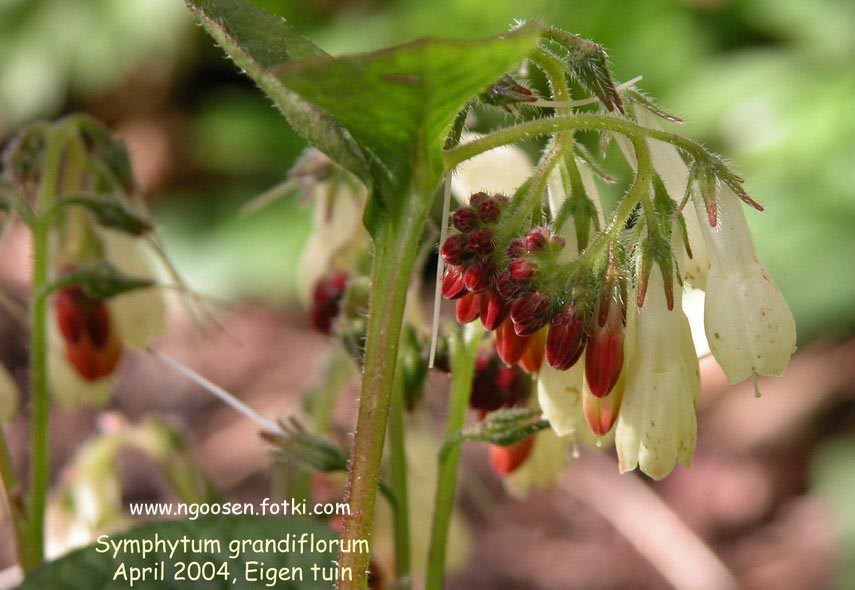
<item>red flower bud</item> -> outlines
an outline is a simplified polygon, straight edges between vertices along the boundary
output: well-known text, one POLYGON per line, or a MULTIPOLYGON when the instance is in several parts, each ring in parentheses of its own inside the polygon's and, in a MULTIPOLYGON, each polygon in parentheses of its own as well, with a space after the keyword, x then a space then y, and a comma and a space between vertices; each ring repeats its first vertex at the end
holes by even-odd
POLYGON ((481 228, 471 232, 468 236, 468 248, 478 256, 487 256, 494 250, 495 246, 494 238, 492 232, 488 229, 481 228))
POLYGON ((550 366, 559 370, 566 370, 573 366, 580 358, 587 342, 587 335, 585 329, 585 320, 578 311, 573 301, 564 307, 553 319, 548 333, 546 345, 546 359, 550 366))
POLYGON ((473 210, 477 211, 481 204, 491 197, 485 192, 481 191, 473 194, 470 197, 470 205, 473 209, 473 210))
POLYGON ((107 376, 112 373, 121 357, 122 341, 113 329, 109 311, 104 300, 88 297, 80 286, 68 286, 59 290, 54 299, 54 308, 57 318, 57 322, 65 344, 66 357, 85 381, 94 381, 107 376))
POLYGON ((533 263, 521 258, 510 261, 508 269, 511 278, 518 283, 526 283, 533 277, 538 267, 533 263))
POLYGON ((471 408, 478 410, 482 418, 486 413, 494 411, 502 407, 511 407, 524 402, 529 395, 531 387, 531 380, 517 367, 508 367, 500 363, 494 350, 490 349, 480 351, 476 361, 475 372, 469 404, 471 408))
POLYGON ((336 271, 318 281, 313 290, 309 313, 309 322, 312 327, 323 334, 330 334, 334 319, 338 316, 340 309, 340 303, 345 291, 348 275, 342 271, 336 271))
POLYGON ((495 286, 498 293, 507 300, 511 301, 517 298, 523 291, 521 285, 512 279, 509 272, 506 271, 497 277, 495 286))
POLYGON ((606 435, 613 427, 618 417, 623 394, 622 388, 616 390, 604 397, 596 397, 585 387, 582 394, 583 408, 583 412, 586 421, 590 429, 595 435, 602 436, 606 435))
POLYGON ((479 293, 484 291, 489 288, 491 284, 492 274, 490 266, 487 262, 479 261, 469 266, 464 273, 464 284, 467 289, 474 293, 479 293))
POLYGON ((463 263, 467 257, 468 252, 467 247, 467 237, 462 234, 457 234, 447 238, 440 249, 440 254, 447 263, 453 265, 459 265, 463 263))
POLYGON ((540 370, 544 358, 546 337, 546 329, 541 329, 532 336, 523 355, 518 362, 519 366, 526 372, 532 374, 536 373, 540 370))
POLYGON ((477 216, 474 210, 469 207, 460 207, 452 214, 452 223, 455 228, 464 233, 471 231, 477 226, 477 216))
POLYGON ((516 470, 530 456, 534 442, 534 435, 529 437, 515 444, 505 447, 497 445, 490 445, 489 451, 490 459, 490 463, 493 470, 500 475, 506 475, 516 470))
POLYGON ((612 390, 617 382, 622 369, 624 357, 624 331, 622 306, 616 301, 612 301, 608 308, 605 324, 596 328, 588 346, 585 365, 586 378, 591 392, 594 396, 602 398, 612 390))
POLYGON ((463 274, 459 266, 449 266, 443 279, 441 288, 443 297, 451 300, 460 298, 467 293, 464 283, 463 274))
POLYGON ((526 254, 527 250, 524 243, 522 239, 513 239, 509 244, 507 248, 507 255, 511 258, 518 258, 526 254))
POLYGON ((516 333, 521 336, 527 336, 535 333, 547 323, 550 305, 548 297, 544 294, 538 291, 534 291, 523 295, 515 301, 511 309, 510 316, 513 322, 516 333))
POLYGON ((546 228, 540 227, 532 230, 523 240, 524 245, 528 252, 536 252, 542 250, 548 242, 550 237, 549 230, 546 228))
POLYGON ((479 204, 477 209, 478 215, 483 222, 490 224, 495 223, 501 217, 501 208, 498 202, 493 199, 486 199, 479 204))
POLYGON ((528 344, 531 337, 523 337, 516 334, 512 320, 509 317, 496 328, 496 348, 500 359, 507 365, 513 365, 518 362, 525 352, 528 344))
POLYGON ((509 315, 510 305, 507 300, 494 290, 481 294, 480 311, 481 322, 486 330, 495 330, 505 319, 509 315))
POLYGON ((479 317, 481 305, 481 295, 474 293, 468 293, 457 300, 456 307, 456 317, 458 322, 464 324, 472 321, 479 317))

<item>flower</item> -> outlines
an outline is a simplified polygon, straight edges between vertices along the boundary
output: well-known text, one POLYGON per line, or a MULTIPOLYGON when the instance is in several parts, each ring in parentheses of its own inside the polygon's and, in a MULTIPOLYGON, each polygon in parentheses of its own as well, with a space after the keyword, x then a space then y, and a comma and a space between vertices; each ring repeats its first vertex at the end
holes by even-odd
MULTIPOLYGON (((534 168, 528 155, 517 146, 501 146, 478 155, 458 165, 452 177, 451 189, 454 196, 464 205, 468 204, 468 197, 479 190, 490 193, 511 194, 534 173, 534 168)), ((461 143, 465 143, 479 138, 480 134, 464 132, 461 143)))
MULTIPOLYGON (((678 203, 684 196, 689 175, 689 169, 673 144, 652 139, 647 139, 652 162, 655 170, 662 180, 670 197, 678 203)), ((703 234, 701 221, 708 218, 705 210, 697 213, 684 209, 683 214, 692 255, 690 259, 685 260, 680 267, 682 279, 697 289, 705 289, 710 262, 703 234)), ((635 114, 640 125, 655 129, 661 129, 657 116, 641 106, 635 106, 635 114)), ((615 139, 629 163, 635 168, 636 163, 634 150, 630 141, 622 135, 616 135, 615 139)))
MULTIPOLYGON (((78 286, 60 290, 54 297, 49 332, 49 378, 52 391, 61 402, 71 404, 83 401, 97 404, 104 403, 112 389, 112 376, 121 356, 124 341, 139 347, 145 347, 154 336, 166 328, 166 303, 163 290, 157 287, 134 290, 105 301, 88 301, 81 299, 78 286), (106 336, 102 346, 94 346, 99 340, 91 320, 95 319, 106 336), (75 340, 73 328, 81 326, 81 320, 87 331, 83 340, 75 340)), ((123 274, 135 278, 155 280, 157 275, 151 256, 139 238, 113 230, 96 227, 95 232, 107 261, 123 274)))
POLYGON ((584 373, 584 363, 577 363, 566 370, 557 370, 547 364, 542 367, 538 375, 537 383, 538 401, 544 416, 548 420, 553 431, 560 436, 576 433, 581 426, 583 418, 581 406, 582 384, 584 373))
POLYGON ((664 282, 658 265, 653 265, 650 276, 650 287, 643 307, 628 309, 627 345, 630 352, 624 394, 617 421, 615 442, 621 473, 640 467, 643 472, 657 480, 668 475, 677 461, 688 467, 693 456, 697 433, 695 409, 700 390, 699 368, 687 319, 681 308, 681 289, 674 290, 675 305, 672 310, 668 309, 663 286, 664 282))
MULTIPOLYGON (((712 260, 707 284, 705 306, 705 330, 712 353, 724 371, 730 383, 735 383, 754 375, 779 375, 783 371, 796 347, 796 325, 790 310, 778 287, 757 258, 752 238, 738 197, 729 187, 722 187, 717 200, 719 220, 715 227, 705 224, 703 232, 712 260)), ((700 199, 694 199, 700 217, 704 204, 700 199)))
POLYGON ((332 177, 312 184, 309 193, 314 203, 314 227, 301 253, 298 275, 298 296, 306 308, 311 304, 313 288, 333 269, 333 262, 340 257, 358 256, 363 250, 356 245, 366 243, 366 231, 362 223, 362 211, 367 198, 367 189, 361 184, 341 173, 333 173, 332 177))

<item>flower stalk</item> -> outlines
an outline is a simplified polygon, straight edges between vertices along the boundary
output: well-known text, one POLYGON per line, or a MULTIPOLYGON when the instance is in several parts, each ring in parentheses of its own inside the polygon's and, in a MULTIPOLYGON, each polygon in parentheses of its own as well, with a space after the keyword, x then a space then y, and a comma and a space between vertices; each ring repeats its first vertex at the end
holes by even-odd
MULTIPOLYGON (((446 553, 449 528, 453 508, 461 448, 459 442, 450 446, 447 452, 440 454, 437 485, 431 531, 425 587, 426 590, 442 590, 444 586, 446 553)), ((467 335, 459 334, 452 340, 451 359, 452 375, 445 432, 445 441, 453 440, 463 428, 472 390, 478 348, 483 333, 480 329, 466 330, 467 335)))

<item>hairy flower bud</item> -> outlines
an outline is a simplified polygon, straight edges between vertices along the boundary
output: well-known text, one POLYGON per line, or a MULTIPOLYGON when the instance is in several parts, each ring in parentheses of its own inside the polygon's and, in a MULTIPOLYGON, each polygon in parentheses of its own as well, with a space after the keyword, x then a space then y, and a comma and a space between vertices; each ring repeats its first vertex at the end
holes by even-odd
POLYGON ((452 225, 458 230, 465 233, 471 231, 476 228, 478 217, 474 210, 470 207, 460 207, 452 214, 452 225))
POLYGON ((486 256, 493 252, 495 246, 495 242, 493 234, 489 229, 483 228, 471 232, 468 236, 468 249, 478 256, 486 256))
POLYGON ((623 309, 619 301, 614 300, 606 304, 607 308, 603 324, 596 326, 587 347, 586 362, 586 378, 591 394, 597 397, 604 397, 610 392, 617 382, 622 370, 624 358, 624 338, 623 309))
MULTIPOLYGON (((582 398, 582 404, 583 412, 586 422, 592 433, 598 436, 605 436, 612 428, 617 420, 623 396, 625 383, 625 374, 621 372, 621 378, 608 394, 603 396, 598 396, 590 389, 590 385, 586 380, 583 387, 582 398)), ((590 344, 586 353, 590 355, 590 344)))
POLYGON ((497 277, 495 286, 497 293, 509 301, 515 299, 521 295, 523 291, 523 287, 517 282, 513 280, 509 272, 505 271, 497 277))
POLYGON ((587 334, 585 328, 586 321, 577 308, 574 302, 570 302, 554 317, 550 326, 546 343, 546 358, 549 365, 557 370, 566 370, 574 365, 580 358, 587 342, 587 334))
POLYGON ((482 201, 478 206, 477 210, 478 216, 484 223, 491 224, 497 222, 501 215, 501 208, 499 203, 494 199, 490 198, 482 201))
POLYGON ((526 254, 527 250, 523 240, 519 239, 513 239, 509 244, 507 248, 507 253, 508 257, 513 259, 518 258, 526 254))
POLYGON ((480 316, 481 302, 481 295, 476 293, 467 293, 456 301, 456 318, 458 322, 463 324, 471 322, 480 316))
POLYGON ((441 288, 443 297, 451 300, 460 298, 467 293, 464 283, 464 279, 463 274, 459 267, 453 266, 449 266, 443 279, 441 288))
MULTIPOLYGON (((724 371, 730 383, 735 383, 753 375, 779 375, 787 365, 796 345, 796 325, 790 310, 776 284, 756 257, 754 246, 738 197, 727 187, 723 187, 718 201, 719 222, 715 228, 704 226, 704 234, 712 260, 706 287, 705 314, 705 330, 712 353, 724 371)), ((699 212, 705 206, 696 199, 696 207, 699 212)))
POLYGON ((87 296, 81 287, 73 285, 59 289, 54 298, 54 308, 59 329, 64 340, 66 357, 85 381, 95 381, 111 374, 120 360, 122 349, 122 343, 112 324, 111 316, 105 301, 87 296))
POLYGON ((528 373, 533 374, 537 373, 541 368, 544 357, 544 350, 546 338, 546 328, 543 328, 531 336, 530 340, 523 355, 519 361, 519 366, 528 373))
POLYGON ((491 285, 492 273, 490 263, 485 261, 479 261, 470 265, 464 273, 464 284, 467 289, 474 293, 480 293, 488 289, 491 285))
POLYGON ((498 358, 493 350, 482 350, 477 356, 472 391, 469 404, 471 408, 478 410, 482 415, 499 409, 503 407, 513 407, 525 401, 530 392, 530 381, 518 367, 509 367, 500 363, 498 358))
POLYGON ((531 436, 521 441, 506 447, 495 445, 490 445, 490 462, 491 466, 496 473, 500 475, 506 475, 511 473, 520 467, 531 454, 534 444, 534 436, 531 436))
POLYGON ((515 331, 511 318, 507 318, 499 326, 496 330, 496 347, 498 355, 503 362, 508 365, 514 365, 520 360, 525 352, 531 337, 529 336, 519 336, 515 331))
POLYGON ((508 316, 510 309, 510 303, 494 289, 481 295, 480 310, 480 316, 482 324, 486 330, 495 330, 508 316))
POLYGON ((330 335, 333 322, 340 312, 340 306, 346 287, 348 276, 344 271, 334 271, 332 274, 322 279, 316 284, 312 294, 311 303, 309 310, 309 321, 312 327, 321 333, 330 335))
POLYGON ((533 263, 527 260, 520 258, 511 261, 508 267, 508 272, 512 280, 521 284, 527 283, 534 275, 538 267, 533 263))
POLYGON ((547 323, 550 305, 549 298, 544 294, 538 291, 527 293, 516 300, 511 309, 510 316, 514 325, 514 329, 519 336, 527 336, 533 334, 539 330, 547 323))
POLYGON ((547 228, 540 227, 532 230, 527 234, 523 240, 523 243, 527 251, 533 253, 544 249, 550 238, 550 234, 547 228))
POLYGON ((466 260, 468 252, 468 244, 467 237, 462 234, 457 234, 447 238, 440 248, 440 254, 447 263, 453 265, 460 265, 466 260))

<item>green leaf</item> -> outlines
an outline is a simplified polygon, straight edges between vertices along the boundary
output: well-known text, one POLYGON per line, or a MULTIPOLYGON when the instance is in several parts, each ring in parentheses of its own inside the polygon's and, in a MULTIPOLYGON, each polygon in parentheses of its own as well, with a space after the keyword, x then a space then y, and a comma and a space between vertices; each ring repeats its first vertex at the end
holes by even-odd
MULTIPOLYGON (((125 568, 153 566, 164 561, 165 580, 149 580, 135 582, 134 590, 192 589, 203 590, 252 590, 265 587, 265 580, 247 580, 246 568, 249 561, 264 562, 265 567, 301 568, 304 582, 282 581, 274 586, 280 590, 328 590, 331 582, 313 581, 311 567, 315 563, 328 572, 336 552, 332 550, 312 553, 307 549, 292 548, 290 552, 256 553, 250 549, 232 559, 229 554, 230 541, 294 539, 306 534, 327 542, 336 538, 335 532, 316 520, 300 517, 242 516, 208 516, 192 521, 175 521, 143 525, 121 535, 111 535, 108 540, 116 542, 124 540, 151 541, 156 538, 167 541, 211 539, 219 541, 221 551, 194 553, 178 550, 171 557, 167 551, 154 552, 143 560, 139 554, 123 554, 114 559, 111 552, 97 552, 98 543, 73 552, 28 574, 19 590, 128 590, 129 582, 120 577, 114 580, 117 570, 124 564, 125 568), (215 571, 225 572, 221 567, 228 568, 227 577, 216 576, 210 581, 180 581, 175 579, 178 562, 213 563, 215 571)), ((188 578, 191 572, 189 568, 185 572, 188 578)))
POLYGON ((203 26, 242 70, 273 100, 295 130, 321 151, 367 184, 371 184, 365 156, 341 124, 314 105, 300 98, 279 79, 271 73, 271 69, 293 61, 327 55, 308 39, 301 36, 283 19, 259 8, 248 0, 187 0, 187 5, 196 15, 203 26))
POLYGON ((371 160, 372 175, 388 206, 392 197, 400 198, 414 176, 423 188, 438 180, 444 169, 441 156, 443 144, 459 111, 476 95, 520 62, 534 49, 540 35, 540 27, 527 25, 507 34, 480 41, 464 41, 424 39, 372 53, 334 58, 316 57, 278 67, 275 71, 277 79, 309 101, 324 108, 347 128, 371 160))

